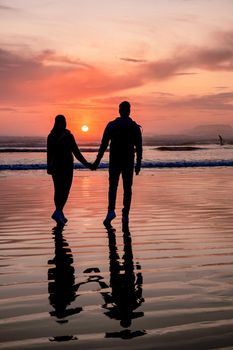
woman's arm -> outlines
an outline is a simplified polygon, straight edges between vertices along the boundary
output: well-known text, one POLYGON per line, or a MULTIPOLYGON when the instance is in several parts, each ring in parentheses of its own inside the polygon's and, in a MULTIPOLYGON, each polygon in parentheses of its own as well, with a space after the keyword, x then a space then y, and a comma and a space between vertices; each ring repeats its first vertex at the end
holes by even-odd
POLYGON ((81 153, 77 144, 75 140, 73 135, 71 133, 71 148, 72 152, 77 160, 79 161, 85 166, 89 168, 90 168, 90 165, 81 153))
POLYGON ((52 147, 48 136, 47 141, 47 173, 51 175, 52 173, 52 147))

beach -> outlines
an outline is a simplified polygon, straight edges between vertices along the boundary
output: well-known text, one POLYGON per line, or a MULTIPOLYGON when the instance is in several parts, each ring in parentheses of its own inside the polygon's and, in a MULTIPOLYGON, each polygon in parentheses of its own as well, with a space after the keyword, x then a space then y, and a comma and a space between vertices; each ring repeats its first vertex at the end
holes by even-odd
POLYGON ((112 224, 114 229, 107 231, 102 222, 106 214, 107 203, 108 175, 107 170, 89 171, 76 169, 70 197, 65 208, 65 213, 69 220, 63 230, 53 230, 55 225, 51 217, 53 210, 53 188, 51 179, 45 170, 1 171, 0 176, 1 199, 0 206, 0 309, 0 349, 131 349, 231 349, 233 345, 233 237, 232 233, 233 221, 233 169, 223 167, 201 168, 143 169, 140 175, 134 178, 133 196, 129 228, 123 232, 121 223, 122 187, 120 183, 117 200, 116 217, 112 224))

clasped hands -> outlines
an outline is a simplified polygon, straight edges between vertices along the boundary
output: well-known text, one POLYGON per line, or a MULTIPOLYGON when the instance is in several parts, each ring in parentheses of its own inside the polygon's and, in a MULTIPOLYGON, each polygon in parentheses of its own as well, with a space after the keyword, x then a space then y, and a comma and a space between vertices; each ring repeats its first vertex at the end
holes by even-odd
POLYGON ((99 165, 99 161, 97 160, 96 160, 92 163, 87 162, 87 166, 86 164, 87 168, 88 168, 93 171, 97 170, 97 169, 99 165))
MULTIPOLYGON (((86 165, 88 169, 91 169, 89 170, 93 171, 97 170, 98 167, 100 162, 97 160, 96 160, 92 163, 87 162, 87 165, 86 165)), ((141 164, 138 164, 138 162, 135 166, 135 173, 137 176, 140 172, 141 168, 141 164)))

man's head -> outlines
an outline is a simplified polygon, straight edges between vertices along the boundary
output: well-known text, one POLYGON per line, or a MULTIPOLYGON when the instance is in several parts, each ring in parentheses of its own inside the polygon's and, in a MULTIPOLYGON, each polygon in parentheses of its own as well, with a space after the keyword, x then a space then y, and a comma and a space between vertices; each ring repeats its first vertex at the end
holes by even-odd
POLYGON ((129 117, 130 113, 130 103, 128 101, 124 101, 120 103, 119 106, 119 113, 121 117, 129 117))

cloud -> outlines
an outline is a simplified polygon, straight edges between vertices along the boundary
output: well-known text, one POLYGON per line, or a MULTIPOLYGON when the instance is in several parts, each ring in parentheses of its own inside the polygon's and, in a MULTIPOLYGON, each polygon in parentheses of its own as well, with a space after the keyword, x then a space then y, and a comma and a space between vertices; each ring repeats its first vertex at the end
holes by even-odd
POLYGON ((138 105, 137 101, 137 97, 133 96, 132 96, 129 94, 125 95, 121 94, 118 95, 106 97, 100 97, 92 99, 92 104, 103 110, 108 110, 113 108, 114 109, 118 112, 118 108, 119 104, 121 101, 125 101, 127 100, 134 106, 138 105))
POLYGON ((216 86, 215 89, 220 90, 224 90, 230 88, 227 86, 216 86))
POLYGON ((72 59, 66 56, 58 55, 54 51, 50 50, 45 50, 38 53, 30 54, 26 49, 26 53, 21 51, 17 52, 12 51, 3 49, 0 48, 0 64, 1 68, 0 73, 2 79, 6 74, 9 78, 13 77, 13 79, 23 77, 21 78, 26 79, 28 75, 32 80, 36 77, 42 77, 44 76, 43 72, 49 75, 54 73, 63 71, 63 72, 75 69, 76 68, 87 68, 91 69, 92 67, 86 63, 82 62, 78 59, 72 59))
MULTIPOLYGON (((168 79, 175 75, 184 75, 183 70, 194 69, 204 70, 209 71, 233 71, 233 45, 232 48, 227 48, 223 47, 217 48, 192 48, 194 47, 184 48, 180 53, 172 55, 173 57, 143 64, 141 66, 142 72, 144 72, 145 76, 151 79, 163 80, 168 79)), ((196 74, 192 72, 185 72, 186 76, 187 74, 196 74)))
POLYGON ((39 78, 43 77, 42 66, 40 62, 36 59, 31 58, 2 49, 0 49, 0 66, 1 68, 0 73, 0 77, 2 80, 5 79, 7 83, 7 79, 12 80, 23 80, 39 78))
POLYGON ((146 60, 141 59, 127 58, 120 58, 120 60, 134 63, 139 63, 146 62, 146 60))
POLYGON ((183 76, 188 75, 195 75, 199 73, 196 72, 181 72, 177 73, 174 73, 174 75, 180 76, 185 75, 183 76))
MULTIPOLYGON (((219 112, 220 111, 229 112, 233 111, 233 91, 225 92, 213 93, 202 95, 195 95, 179 96, 174 94, 166 93, 158 91, 151 94, 143 98, 143 108, 149 108, 155 110, 159 109, 167 112, 170 111, 174 112, 176 110, 183 111, 188 110, 188 116, 192 110, 195 114, 195 111, 209 111, 211 114, 215 111, 219 112)), ((133 100, 136 101, 137 99, 132 96, 133 100)))
POLYGON ((116 96, 107 98, 99 98, 94 100, 95 103, 99 103, 105 105, 115 105, 121 101, 128 98, 134 107, 153 110, 162 110, 167 112, 177 110, 181 111, 183 110, 196 111, 209 111, 212 113, 214 110, 219 111, 225 111, 225 112, 233 110, 233 91, 227 92, 217 93, 202 95, 196 95, 180 96, 173 94, 161 91, 156 91, 152 93, 147 95, 140 99, 137 95, 133 94, 127 97, 123 95, 116 96))
POLYGON ((84 62, 82 62, 78 59, 73 59, 69 57, 62 55, 58 55, 54 50, 50 50, 48 49, 43 51, 37 55, 37 59, 42 63, 47 64, 60 64, 64 66, 67 65, 71 65, 79 67, 82 67, 91 68, 91 65, 88 64, 84 62))
MULTIPOLYGON (((187 46, 182 48, 177 48, 176 52, 170 57, 149 62, 129 57, 122 57, 121 60, 133 63, 133 68, 131 64, 115 73, 107 71, 105 67, 100 67, 94 66, 82 61, 78 58, 59 54, 52 50, 44 50, 40 52, 31 53, 26 50, 13 50, 0 48, 0 76, 2 89, 0 96, 1 102, 6 102, 19 105, 45 103, 49 104, 64 103, 75 103, 79 100, 106 97, 113 94, 126 95, 130 95, 129 89, 140 87, 154 81, 163 81, 167 79, 176 78, 180 76, 190 76, 196 74, 200 74, 200 70, 213 71, 220 71, 233 72, 233 31, 231 32, 220 32, 216 35, 218 46, 212 47, 199 47, 187 46)), ((211 110, 212 105, 217 105, 217 96, 201 100, 195 99, 196 105, 208 106, 211 110)), ((220 99, 220 108, 231 108, 228 102, 222 100, 229 95, 222 95, 220 99)))
MULTIPOLYGON (((171 55, 170 57, 166 57, 163 59, 156 60, 139 64, 138 68, 144 76, 144 80, 165 80, 180 75, 188 75, 199 74, 191 70, 197 70, 216 71, 220 72, 225 71, 233 72, 233 31, 224 32, 220 31, 214 34, 209 47, 198 47, 186 45, 182 47, 177 47, 171 55)), ((137 63, 134 59, 127 58, 124 60, 128 60, 137 63)))
POLYGON ((172 17, 171 19, 177 22, 181 22, 190 23, 196 22, 198 21, 200 17, 196 15, 188 14, 187 15, 179 16, 172 17))
POLYGON ((128 73, 113 75, 100 68, 92 66, 77 59, 73 59, 65 56, 57 55, 54 51, 46 50, 36 54, 27 54, 0 49, 0 75, 1 83, 4 88, 0 95, 0 100, 16 101, 23 104, 27 102, 28 104, 41 102, 52 103, 76 100, 82 98, 90 98, 96 96, 108 94, 112 92, 124 90, 142 85, 142 77, 128 73))
POLYGON ((16 112, 17 110, 18 109, 7 107, 0 107, 0 111, 7 112, 16 112))
POLYGON ((16 8, 4 5, 0 5, 0 11, 16 11, 19 9, 16 9, 16 8))
POLYGON ((233 111, 233 92, 226 92, 228 93, 207 94, 209 95, 199 96, 188 96, 186 97, 173 99, 173 101, 167 101, 166 106, 167 107, 177 108, 181 109, 181 108, 197 110, 220 111, 222 110, 227 111, 233 111))
POLYGON ((171 93, 160 91, 156 91, 152 92, 153 95, 160 98, 163 97, 171 97, 176 96, 172 93, 171 93))
MULTIPOLYGON (((7 4, 7 1, 1 0, 0 1, 0 13, 1 11, 4 12, 13 12, 18 11, 20 10, 16 7, 10 6, 7 4)), ((8 2, 9 4, 9 1, 8 2)))

